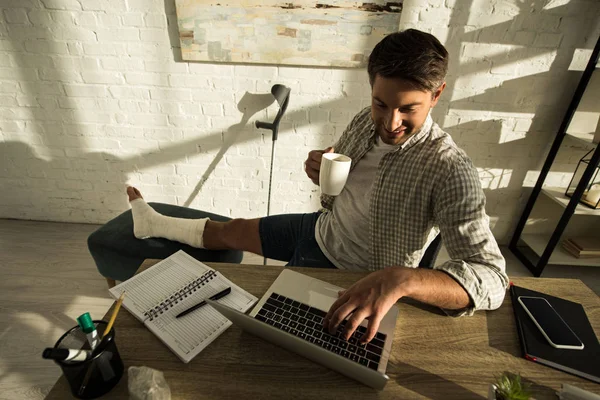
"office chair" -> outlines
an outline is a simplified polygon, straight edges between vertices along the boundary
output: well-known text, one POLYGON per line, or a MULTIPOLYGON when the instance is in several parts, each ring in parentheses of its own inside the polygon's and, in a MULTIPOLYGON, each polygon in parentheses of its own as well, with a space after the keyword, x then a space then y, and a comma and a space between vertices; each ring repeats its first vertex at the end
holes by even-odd
POLYGON ((436 260, 442 246, 441 234, 438 234, 435 239, 431 242, 425 251, 419 264, 419 268, 425 268, 432 269, 435 265, 436 260))

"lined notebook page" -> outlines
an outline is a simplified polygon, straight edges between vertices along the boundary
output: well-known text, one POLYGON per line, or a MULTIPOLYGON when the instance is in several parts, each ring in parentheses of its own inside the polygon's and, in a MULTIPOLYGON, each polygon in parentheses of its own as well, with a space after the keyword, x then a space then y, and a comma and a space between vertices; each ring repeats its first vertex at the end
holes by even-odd
POLYGON ((216 276, 183 301, 171 308, 168 313, 164 313, 158 317, 146 322, 147 327, 163 340, 184 362, 188 362, 208 345, 230 326, 231 322, 209 306, 204 306, 178 319, 174 317, 181 312, 228 287, 233 288, 230 294, 218 300, 221 303, 242 312, 246 311, 257 301, 255 297, 244 291, 217 272, 216 276))
POLYGON ((123 291, 128 291, 122 305, 143 322, 148 318, 143 314, 157 306, 172 295, 176 293, 211 269, 180 250, 168 258, 158 263, 130 279, 109 290, 114 298, 119 298, 123 291))
POLYGON ((229 287, 231 288, 231 293, 217 301, 239 311, 246 312, 258 299, 220 274, 182 251, 178 252, 110 290, 112 296, 117 299, 123 291, 128 291, 122 305, 137 317, 183 361, 187 363, 232 324, 208 304, 178 319, 174 318, 179 313, 229 287), (175 303, 171 297, 177 293, 184 293, 175 303), (147 313, 153 309, 157 312, 147 313))

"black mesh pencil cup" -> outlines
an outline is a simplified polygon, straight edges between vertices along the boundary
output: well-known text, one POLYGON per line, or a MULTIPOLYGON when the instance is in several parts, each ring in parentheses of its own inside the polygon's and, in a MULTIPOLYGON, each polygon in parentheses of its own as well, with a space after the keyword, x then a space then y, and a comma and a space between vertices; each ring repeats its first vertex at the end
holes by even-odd
MULTIPOLYGON (((93 352, 90 358, 84 361, 70 361, 54 360, 60 367, 69 384, 72 394, 76 397, 82 399, 91 399, 99 397, 109 392, 119 381, 123 375, 124 367, 115 342, 115 332, 114 327, 93 352)), ((64 334, 55 344, 54 348, 81 349, 90 349, 86 335, 79 326, 75 326, 64 334)), ((108 324, 104 321, 93 321, 100 338, 108 324)))

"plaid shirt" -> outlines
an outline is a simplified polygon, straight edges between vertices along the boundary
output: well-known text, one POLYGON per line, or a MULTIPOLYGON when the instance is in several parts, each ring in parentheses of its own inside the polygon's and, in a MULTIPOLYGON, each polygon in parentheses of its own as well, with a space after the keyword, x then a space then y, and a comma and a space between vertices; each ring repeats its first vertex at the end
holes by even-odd
MULTIPOLYGON (((440 127, 428 116, 422 128, 404 143, 385 155, 380 162, 372 191, 370 205, 370 258, 369 269, 374 271, 389 266, 418 267, 432 230, 441 232, 443 243, 452 259, 434 268, 449 273, 466 291, 472 300, 474 307, 458 311, 445 310, 450 314, 457 315, 471 314, 477 309, 485 310, 498 308, 502 303, 508 282, 505 272, 505 262, 489 227, 489 219, 485 211, 485 196, 482 190, 477 171, 468 157, 440 127)), ((369 106, 356 115, 334 147, 334 151, 352 157, 351 171, 356 164, 374 145, 376 134, 369 106)), ((321 195, 321 203, 326 212, 332 209, 334 197, 321 195)))

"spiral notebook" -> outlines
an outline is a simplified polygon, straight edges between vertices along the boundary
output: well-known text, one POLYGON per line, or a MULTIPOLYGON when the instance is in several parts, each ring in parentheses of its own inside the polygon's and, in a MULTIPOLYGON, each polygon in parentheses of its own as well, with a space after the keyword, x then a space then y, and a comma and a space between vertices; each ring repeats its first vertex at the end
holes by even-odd
POLYGON ((181 312, 230 286, 232 292, 218 301, 241 312, 246 312, 258 299, 233 283, 216 271, 182 251, 178 252, 109 290, 114 299, 118 299, 123 291, 127 292, 122 305, 139 320, 186 364, 191 360, 230 326, 231 322, 208 305, 202 307, 178 319, 174 317, 181 312))

